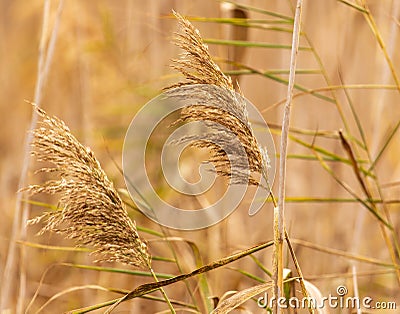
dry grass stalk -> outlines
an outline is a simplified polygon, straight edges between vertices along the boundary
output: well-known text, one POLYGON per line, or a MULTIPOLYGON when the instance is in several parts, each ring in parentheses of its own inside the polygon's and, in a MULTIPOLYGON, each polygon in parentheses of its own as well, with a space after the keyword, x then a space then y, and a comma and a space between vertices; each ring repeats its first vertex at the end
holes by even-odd
MULTIPOLYGON (((278 195, 278 205, 274 209, 274 246, 273 263, 274 285, 274 295, 277 300, 284 295, 283 274, 283 245, 285 237, 288 244, 299 275, 301 288, 304 296, 308 298, 308 292, 305 286, 301 270, 297 262, 297 260, 291 247, 290 241, 285 226, 285 216, 286 174, 287 149, 289 136, 290 116, 295 78, 297 59, 299 48, 300 30, 301 26, 302 0, 297 0, 295 12, 292 41, 289 79, 287 89, 287 96, 284 111, 282 126, 280 149, 279 172, 278 195)), ((275 302, 273 309, 273 313, 283 313, 283 311, 275 302)), ((309 313, 315 313, 309 303, 309 313)))
POLYGON ((31 194, 46 193, 60 195, 59 204, 60 210, 49 212, 30 220, 30 225, 44 220, 45 224, 40 232, 53 231, 75 240, 78 245, 93 247, 98 257, 98 261, 119 262, 140 268, 150 268, 150 256, 146 245, 140 238, 133 222, 129 217, 122 201, 91 150, 80 143, 71 133, 68 127, 58 118, 49 116, 41 109, 35 105, 35 109, 42 118, 38 128, 33 131, 34 139, 32 143, 34 149, 32 153, 39 161, 48 162, 54 165, 53 167, 43 168, 36 172, 55 172, 59 179, 48 181, 40 185, 31 185, 26 188, 31 194))
POLYGON ((168 96, 175 97, 182 100, 193 99, 194 105, 187 106, 182 109, 180 119, 174 123, 201 121, 205 122, 208 127, 214 131, 203 135, 186 137, 181 140, 190 143, 192 147, 207 148, 211 151, 211 157, 209 161, 213 163, 218 174, 227 177, 234 178, 233 183, 260 185, 259 177, 261 174, 268 183, 267 171, 269 167, 269 160, 266 149, 261 147, 257 142, 249 121, 244 98, 235 93, 230 76, 226 76, 212 59, 207 46, 203 42, 199 31, 187 20, 174 11, 181 27, 181 33, 177 34, 176 45, 185 50, 180 59, 172 61, 172 67, 182 73, 186 80, 169 87, 167 91, 168 96), (232 169, 229 159, 238 166, 232 169), (204 88, 204 84, 209 85, 209 88, 204 88), (237 138, 242 148, 238 147, 237 138), (241 153, 244 148, 245 155, 241 153), (242 162, 247 158, 247 162, 242 162))
MULTIPOLYGON (((19 262, 16 262, 17 248, 16 243, 18 238, 23 240, 26 239, 26 222, 29 216, 29 208, 28 204, 23 202, 24 195, 21 193, 17 193, 14 217, 7 256, 0 289, 0 309, 8 308, 11 304, 10 299, 10 294, 14 284, 16 285, 17 280, 12 280, 12 276, 15 272, 15 267, 19 264, 19 289, 16 310, 17 313, 22 312, 26 291, 26 255, 23 246, 19 248, 19 262)), ((40 42, 38 54, 38 74, 36 82, 34 99, 37 104, 40 104, 42 96, 42 90, 45 83, 50 65, 54 55, 55 46, 57 39, 59 25, 63 8, 63 1, 59 2, 55 20, 47 48, 46 47, 46 37, 48 29, 50 6, 50 1, 44 1, 43 10, 42 30, 40 37, 40 42)), ((32 137, 28 135, 25 140, 24 145, 22 169, 19 177, 18 188, 20 189, 26 185, 29 168, 29 147, 32 137)), ((37 121, 37 116, 33 113, 30 123, 30 129, 35 128, 37 121)))

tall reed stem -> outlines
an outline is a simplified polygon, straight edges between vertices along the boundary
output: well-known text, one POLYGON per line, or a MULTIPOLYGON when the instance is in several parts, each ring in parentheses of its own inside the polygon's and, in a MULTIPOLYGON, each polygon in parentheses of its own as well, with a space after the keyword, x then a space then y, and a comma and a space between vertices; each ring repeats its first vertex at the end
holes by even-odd
MULTIPOLYGON (((16 241, 18 238, 23 239, 26 237, 26 223, 29 213, 29 209, 27 203, 22 203, 24 193, 20 190, 26 186, 29 167, 30 151, 30 147, 33 137, 32 133, 28 133, 25 140, 22 167, 18 184, 18 190, 11 234, 6 263, 2 280, 1 289, 0 310, 6 309, 10 306, 9 301, 12 288, 15 281, 10 278, 15 274, 17 264, 16 257, 17 252, 16 241)), ((38 71, 34 95, 34 101, 39 107, 42 99, 42 92, 47 76, 53 55, 58 32, 58 27, 63 6, 63 0, 60 0, 54 25, 49 43, 46 50, 46 37, 48 32, 48 28, 50 9, 50 0, 45 0, 43 8, 43 20, 38 55, 38 71)), ((24 248, 21 248, 21 254, 20 259, 21 265, 19 289, 19 293, 17 307, 17 313, 21 313, 24 305, 26 278, 24 267, 24 248)), ((37 112, 33 110, 29 129, 32 130, 36 127, 38 116, 37 112)))
POLYGON ((297 0, 294 22, 291 53, 290 70, 287 93, 287 97, 284 109, 284 113, 282 125, 281 143, 280 148, 278 199, 278 205, 274 210, 274 240, 275 246, 273 266, 274 268, 274 294, 275 298, 274 309, 274 313, 282 313, 277 301, 283 294, 283 242, 285 237, 284 216, 284 209, 286 169, 287 149, 290 120, 290 114, 294 83, 295 79, 295 73, 298 50, 299 45, 300 29, 302 6, 302 0, 297 0))

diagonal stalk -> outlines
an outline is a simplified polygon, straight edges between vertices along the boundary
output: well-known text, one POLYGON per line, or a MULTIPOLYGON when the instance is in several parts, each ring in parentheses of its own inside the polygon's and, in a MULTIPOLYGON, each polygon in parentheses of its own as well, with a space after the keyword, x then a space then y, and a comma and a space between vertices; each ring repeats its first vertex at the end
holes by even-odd
POLYGON ((77 314, 86 313, 92 310, 100 308, 112 304, 113 306, 108 309, 105 313, 110 313, 115 307, 117 305, 125 301, 142 296, 155 291, 162 287, 167 286, 210 271, 226 265, 242 258, 249 255, 273 245, 273 241, 269 241, 264 243, 257 245, 245 250, 210 263, 198 268, 193 271, 189 273, 178 275, 174 277, 161 281, 144 284, 139 286, 127 294, 123 297, 103 304, 99 307, 91 306, 89 310, 89 308, 85 308, 77 310, 72 311, 69 313, 77 314))

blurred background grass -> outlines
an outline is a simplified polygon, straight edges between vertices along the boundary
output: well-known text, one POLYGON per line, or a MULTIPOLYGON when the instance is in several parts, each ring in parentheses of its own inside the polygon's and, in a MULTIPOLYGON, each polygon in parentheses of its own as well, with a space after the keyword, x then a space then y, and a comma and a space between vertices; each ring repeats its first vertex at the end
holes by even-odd
MULTIPOLYGON (((113 163, 121 164, 121 153, 125 132, 135 113, 164 87, 177 81, 178 77, 168 66, 170 59, 178 56, 179 50, 170 42, 178 24, 170 16, 171 8, 190 17, 205 39, 231 40, 235 39, 283 45, 291 44, 291 22, 269 16, 260 11, 243 8, 237 12, 217 1, 137 1, 69 1, 64 4, 54 56, 43 92, 42 106, 51 114, 62 118, 81 142, 93 149, 106 171, 117 187, 124 187, 123 178, 113 163), (250 27, 233 28, 232 23, 219 23, 204 18, 247 17, 260 22, 250 27)), ((399 94, 381 48, 363 13, 340 1, 306 1, 303 16, 303 34, 300 45, 307 48, 299 52, 298 69, 297 84, 309 90, 345 84, 379 84, 374 88, 338 89, 334 94, 349 125, 348 134, 360 140, 360 135, 349 104, 350 100, 363 127, 371 155, 375 158, 400 119, 399 94)), ((2 217, 0 224, 0 275, 4 271, 14 212, 18 182, 22 166, 23 145, 32 109, 23 99, 32 100, 37 76, 37 62, 44 1, 13 1, 1 0, 0 5, 0 62, 1 74, 0 193, 2 217)), ((321 166, 310 149, 291 141, 289 148, 290 158, 287 171, 287 196, 293 200, 287 204, 286 220, 291 236, 317 244, 390 262, 388 250, 376 220, 359 202, 339 200, 352 198, 321 166)), ((226 45, 210 44, 211 53, 226 71, 236 70, 242 93, 261 110, 267 122, 279 129, 286 84, 276 78, 287 80, 287 74, 278 73, 273 70, 288 70, 290 49, 249 47, 236 49, 226 45), (242 66, 231 67, 224 60, 234 61, 242 66)), ((254 217, 248 217, 245 201, 226 221, 205 230, 189 232, 169 231, 171 235, 196 243, 204 262, 212 261, 235 251, 272 238, 272 205, 268 204, 254 217)), ((305 93, 294 100, 291 126, 301 131, 292 134, 309 144, 313 143, 339 156, 348 158, 337 136, 338 129, 346 129, 335 103, 305 93), (331 137, 314 135, 325 130, 331 137)), ((296 252, 305 277, 313 280, 324 295, 333 294, 339 284, 351 285, 346 276, 352 265, 348 259, 296 245, 296 252)), ((72 286, 94 284, 129 289, 148 279, 60 267, 54 268, 47 274, 36 305, 36 309, 54 294, 72 286)), ((399 234, 399 168, 400 137, 395 133, 375 167, 385 200, 395 200, 388 207, 395 230, 399 234)), ((366 1, 397 73, 400 62, 398 33, 400 12, 397 1, 366 1)), ((32 296, 45 269, 56 262, 90 263, 91 259, 83 253, 27 248, 27 303, 32 296)), ((399 287, 393 272, 381 273, 384 269, 364 263, 356 263, 359 272, 370 272, 359 278, 359 292, 380 301, 400 300, 399 287)), ((265 279, 265 275, 250 258, 245 258, 228 268, 207 274, 212 295, 220 297, 227 291, 243 289, 257 283, 234 269, 245 270, 265 279)), ((45 312, 53 313, 110 299, 110 293, 84 290, 59 298, 46 308, 45 312)), ((289 16, 293 15, 290 1, 266 1, 244 0, 237 3, 289 16)), ((362 191, 350 166, 339 161, 329 164, 337 176, 362 196, 362 191)), ((121 306, 121 310, 151 313, 167 308, 162 302, 135 300, 121 306)), ((195 268, 195 260, 183 240, 174 247, 185 271, 195 268)), ((73 245, 52 234, 34 238, 37 229, 31 227, 27 238, 33 242, 56 245, 73 245)), ((190 298, 182 283, 165 289, 171 298, 189 302, 190 298)), ((131 212, 138 225, 160 231, 159 227, 137 212, 131 212)), ((170 252, 164 243, 150 242, 153 255, 170 256, 170 252)), ((155 271, 165 273, 177 273, 177 266, 155 261, 155 271)), ((18 266, 12 276, 15 281, 9 306, 15 311, 19 273, 18 266)), ((271 250, 256 255, 266 267, 270 268, 271 250)), ((51 3, 50 28, 54 23, 57 1, 51 3)), ((44 210, 39 206, 32 206, 31 217, 44 210)), ((274 132, 275 144, 279 145, 279 132, 274 132)), ((360 158, 367 159, 364 151, 358 148, 360 158)), ((196 295, 196 280, 189 283, 196 295)), ((37 180, 30 170, 29 183, 37 180)), ((320 92, 327 97, 333 98, 331 92, 320 92)), ((253 303, 248 307, 257 310, 253 303)))

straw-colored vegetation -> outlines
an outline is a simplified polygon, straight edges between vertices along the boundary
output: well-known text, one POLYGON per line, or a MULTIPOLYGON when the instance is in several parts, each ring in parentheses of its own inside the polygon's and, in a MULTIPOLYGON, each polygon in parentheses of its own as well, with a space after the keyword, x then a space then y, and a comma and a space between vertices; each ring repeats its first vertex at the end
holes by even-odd
POLYGON ((100 255, 99 261, 117 262, 144 269, 148 268, 150 264, 150 256, 146 245, 140 238, 133 222, 129 217, 121 199, 91 150, 83 145, 71 134, 69 129, 62 121, 55 117, 50 117, 42 110, 35 107, 38 113, 43 120, 34 131, 33 148, 33 155, 39 162, 48 162, 55 166, 40 169, 36 173, 54 173, 59 176, 59 180, 50 180, 42 184, 29 186, 25 189, 32 195, 43 193, 60 195, 58 203, 59 209, 49 211, 27 222, 33 224, 46 221, 39 234, 44 234, 47 230, 63 234, 66 238, 73 239, 80 245, 97 248, 94 253, 100 255))
MULTIPOLYGON (((238 168, 239 177, 253 184, 268 171, 268 157, 252 135, 257 125, 247 120, 243 104, 233 97, 235 88, 257 106, 269 124, 278 148, 281 140, 282 119, 288 81, 295 1, 221 3, 216 1, 171 2, 139 1, 53 2, 45 0, 30 3, 14 1, 3 5, 0 15, 4 27, 0 28, 1 37, 5 43, 2 56, 2 133, 1 177, 2 221, 0 225, 0 311, 38 313, 128 312, 137 313, 175 312, 208 313, 245 312, 268 313, 257 305, 257 299, 267 293, 271 298, 274 281, 273 203, 270 198, 255 216, 248 216, 249 195, 232 215, 218 225, 202 230, 186 232, 168 229, 154 223, 139 212, 127 193, 119 166, 124 136, 130 121, 141 106, 167 86, 189 88, 195 84, 213 84, 228 91, 226 101, 210 108, 207 104, 188 107, 165 124, 166 128, 153 136, 146 153, 149 176, 159 195, 181 207, 193 203, 206 204, 219 197, 223 188, 220 181, 204 196, 190 198, 171 193, 161 179, 158 157, 165 131, 181 123, 207 119, 233 130, 244 145, 252 174, 238 168), (32 146, 23 146, 25 136, 32 137, 32 146), (32 149, 34 156, 28 164, 24 156, 32 149), (24 99, 37 103, 34 109, 24 99), (27 132, 32 111, 31 132, 27 132), (25 227, 29 219, 36 224, 25 227), (21 185, 27 187, 16 194, 21 185)), ((304 274, 303 285, 313 297, 336 295, 338 286, 347 286, 347 296, 370 297, 375 301, 397 301, 397 311, 400 306, 399 183, 400 122, 399 49, 399 24, 400 4, 376 1, 304 1, 300 41, 290 122, 285 191, 285 225, 291 241, 283 245, 284 296, 301 296, 298 273, 304 274)), ((182 139, 197 140, 193 147, 209 149, 219 175, 230 177, 228 160, 222 151, 199 138, 182 139)), ((192 150, 180 160, 183 177, 196 180, 199 154, 192 150)), ((279 189, 275 184, 271 189, 277 197, 279 189)), ((386 309, 376 313, 396 313, 386 309)), ((332 308, 329 313, 341 312, 332 308)))
POLYGON ((244 99, 239 97, 234 91, 231 78, 223 73, 210 56, 207 45, 205 45, 198 30, 187 20, 180 15, 175 13, 182 29, 177 36, 176 43, 184 51, 180 59, 173 59, 172 67, 182 73, 185 80, 171 86, 167 95, 176 97, 180 99, 190 99, 192 94, 201 95, 202 86, 192 86, 197 84, 201 84, 216 86, 221 88, 215 90, 216 96, 211 92, 205 97, 200 97, 195 104, 185 107, 181 110, 180 117, 174 124, 198 121, 209 121, 209 127, 215 131, 205 138, 201 135, 188 137, 181 139, 182 142, 187 142, 193 147, 209 149, 213 156, 208 160, 214 164, 219 175, 231 177, 235 174, 235 183, 248 183, 258 185, 260 182, 247 174, 249 170, 264 176, 267 181, 268 162, 269 158, 266 153, 266 148, 260 147, 250 125, 244 99), (244 151, 241 153, 239 148, 234 145, 236 137, 244 151), (233 168, 233 163, 239 166, 233 168), (190 88, 176 88, 184 86, 190 88), (231 152, 226 152, 228 147, 231 152), (228 153, 231 155, 229 160, 228 153))

